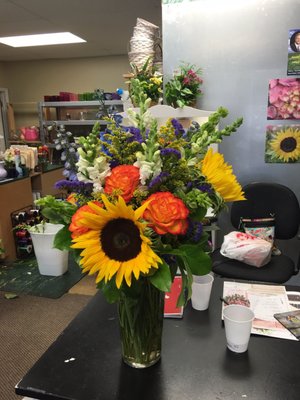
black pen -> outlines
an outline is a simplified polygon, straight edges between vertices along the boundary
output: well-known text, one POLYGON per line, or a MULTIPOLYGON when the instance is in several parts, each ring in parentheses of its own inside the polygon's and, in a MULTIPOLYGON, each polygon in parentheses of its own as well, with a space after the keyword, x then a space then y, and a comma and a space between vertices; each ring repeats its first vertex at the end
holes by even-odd
POLYGON ((219 297, 221 298, 219 299, 227 305, 231 304, 229 303, 222 297, 219 297))

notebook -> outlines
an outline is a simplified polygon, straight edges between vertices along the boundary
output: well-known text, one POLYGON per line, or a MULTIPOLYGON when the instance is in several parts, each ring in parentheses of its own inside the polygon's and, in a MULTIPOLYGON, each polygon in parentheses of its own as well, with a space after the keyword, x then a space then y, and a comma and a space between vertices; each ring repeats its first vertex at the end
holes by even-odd
POLYGON ((164 318, 182 318, 183 316, 184 307, 183 306, 177 307, 177 301, 181 291, 182 285, 182 277, 180 276, 175 276, 175 277, 172 284, 170 292, 165 293, 164 318))

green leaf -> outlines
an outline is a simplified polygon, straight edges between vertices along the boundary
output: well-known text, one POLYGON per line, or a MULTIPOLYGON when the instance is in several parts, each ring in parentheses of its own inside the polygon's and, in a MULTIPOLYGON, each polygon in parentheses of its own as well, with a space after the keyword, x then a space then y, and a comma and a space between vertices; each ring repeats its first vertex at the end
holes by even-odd
POLYGON ((115 281, 116 280, 112 279, 106 283, 103 281, 99 282, 97 286, 102 292, 106 299, 109 303, 114 303, 119 301, 120 297, 120 291, 116 286, 115 281))
POLYGON ((202 221, 205 216, 207 212, 207 208, 203 207, 199 207, 190 214, 192 215, 190 215, 192 219, 198 221, 202 221))
POLYGON ((186 244, 179 247, 180 251, 184 254, 184 260, 187 264, 191 271, 193 275, 203 275, 208 274, 211 270, 212 263, 210 255, 208 254, 199 246, 191 244, 186 244))
POLYGON ((54 247, 60 250, 69 250, 70 247, 72 243, 71 234, 71 232, 69 231, 67 226, 65 226, 60 230, 59 230, 55 236, 53 244, 54 244, 54 247))
POLYGON ((188 88, 184 88, 184 90, 183 88, 181 92, 188 95, 193 95, 193 92, 188 88))
POLYGON ((179 99, 178 98, 176 102, 178 106, 179 107, 181 108, 184 107, 185 103, 179 99))
POLYGON ((159 267, 159 268, 156 272, 156 273, 149 277, 149 279, 153 286, 154 286, 158 289, 165 292, 169 292, 171 288, 172 282, 172 278, 170 269, 168 265, 164 262, 159 267))
POLYGON ((178 259, 178 266, 181 272, 182 280, 182 287, 180 295, 177 302, 177 306, 185 306, 187 302, 191 297, 192 293, 192 287, 193 277, 192 272, 189 267, 188 263, 185 257, 183 257, 178 259))

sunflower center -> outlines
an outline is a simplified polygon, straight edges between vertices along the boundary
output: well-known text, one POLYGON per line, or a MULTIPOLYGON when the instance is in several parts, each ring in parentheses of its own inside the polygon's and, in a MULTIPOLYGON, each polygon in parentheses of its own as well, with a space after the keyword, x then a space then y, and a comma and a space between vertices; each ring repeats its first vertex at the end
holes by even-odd
POLYGON ((284 138, 280 143, 280 147, 282 151, 287 152, 291 152, 295 150, 297 146, 297 142, 295 138, 291 137, 286 137, 288 138, 284 138))
POLYGON ((100 241, 101 241, 102 248, 105 254, 111 259, 124 262, 130 260, 134 258, 140 253, 141 249, 142 240, 140 236, 140 232, 138 228, 133 221, 128 219, 122 218, 115 218, 117 219, 110 220, 101 231, 100 241))

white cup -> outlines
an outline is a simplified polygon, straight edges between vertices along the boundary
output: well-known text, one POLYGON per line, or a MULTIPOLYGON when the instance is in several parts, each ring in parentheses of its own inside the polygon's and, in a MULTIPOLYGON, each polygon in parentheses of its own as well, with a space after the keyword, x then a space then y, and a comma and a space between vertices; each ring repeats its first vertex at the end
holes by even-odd
POLYGON ((208 309, 210 297, 212 286, 214 279, 213 275, 209 274, 205 275, 199 276, 193 274, 192 293, 191 300, 192 306, 194 309, 202 311, 208 309))
POLYGON ((231 304, 232 305, 225 306, 223 311, 225 330, 227 345, 228 349, 234 352, 238 353, 242 353, 247 351, 251 332, 252 324, 254 317, 254 313, 249 307, 241 305, 231 304))

